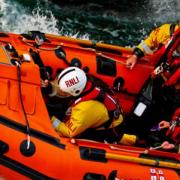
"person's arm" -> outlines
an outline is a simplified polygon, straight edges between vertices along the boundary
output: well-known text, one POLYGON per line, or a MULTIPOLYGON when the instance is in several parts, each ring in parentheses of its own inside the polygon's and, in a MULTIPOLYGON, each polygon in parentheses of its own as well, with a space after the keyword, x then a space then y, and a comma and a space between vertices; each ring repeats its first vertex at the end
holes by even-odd
POLYGON ((133 69, 139 58, 144 56, 143 52, 139 50, 138 49, 137 47, 134 51, 133 55, 128 58, 126 62, 126 67, 130 69, 133 69), (142 55, 136 55, 138 54, 134 52, 141 52, 142 55))
POLYGON ((78 104, 74 107, 73 106, 71 115, 68 120, 65 121, 67 122, 63 122, 56 120, 53 121, 53 125, 56 130, 59 134, 61 136, 70 137, 74 137, 80 134, 89 128, 93 128, 97 127, 102 124, 109 119, 108 113, 107 110, 103 104, 99 102, 95 101, 85 101, 87 102, 82 102, 78 104))
POLYGON ((153 30, 155 31, 152 31, 148 38, 143 41, 134 49, 133 54, 133 55, 128 58, 126 62, 126 66, 130 69, 133 69, 138 60, 139 59, 145 55, 145 54, 149 54, 152 53, 151 47, 155 46, 154 45, 154 41, 152 40, 156 38, 152 38, 157 34, 156 31, 158 30, 153 30))
POLYGON ((164 25, 163 25, 158 28, 157 28, 151 32, 149 36, 137 46, 136 47, 134 50, 133 55, 128 58, 126 62, 126 66, 131 69, 132 69, 140 58, 147 54, 151 54, 158 48, 161 43, 165 43, 166 41, 169 37, 169 32, 170 24, 166 24, 164 25))

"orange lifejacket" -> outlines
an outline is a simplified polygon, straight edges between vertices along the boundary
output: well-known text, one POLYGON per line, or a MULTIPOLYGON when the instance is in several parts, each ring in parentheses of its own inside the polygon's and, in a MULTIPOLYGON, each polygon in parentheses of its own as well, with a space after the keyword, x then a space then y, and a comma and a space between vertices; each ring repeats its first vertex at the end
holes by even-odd
POLYGON ((171 137, 171 138, 176 144, 180 144, 180 106, 175 112, 173 116, 171 121, 170 122, 170 127, 167 132, 166 135, 170 137, 171 137))
POLYGON ((103 103, 107 109, 108 110, 109 118, 110 118, 103 126, 106 128, 108 128, 112 122, 113 119, 118 119, 122 111, 119 105, 118 101, 115 97, 113 93, 113 91, 111 94, 103 89, 95 86, 93 84, 91 81, 88 81, 88 82, 85 89, 79 97, 79 98, 74 101, 72 105, 73 106, 74 106, 79 103, 85 101, 92 100, 96 100, 103 103))

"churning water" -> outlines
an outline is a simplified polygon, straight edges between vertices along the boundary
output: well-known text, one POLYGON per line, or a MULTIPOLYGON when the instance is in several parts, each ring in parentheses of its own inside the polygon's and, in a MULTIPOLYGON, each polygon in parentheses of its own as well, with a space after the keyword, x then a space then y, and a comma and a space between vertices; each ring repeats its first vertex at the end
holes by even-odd
POLYGON ((165 23, 173 23, 180 19, 180 5, 179 0, 145 0, 143 4, 142 1, 134 7, 126 4, 126 7, 121 7, 119 10, 115 9, 103 8, 96 4, 89 4, 76 6, 67 4, 69 5, 58 6, 47 0, 0 0, 0 31, 5 31, 9 32, 22 33, 32 30, 38 30, 43 32, 75 37, 83 39, 87 39, 125 46, 131 46, 135 45, 151 31, 155 27, 165 23))

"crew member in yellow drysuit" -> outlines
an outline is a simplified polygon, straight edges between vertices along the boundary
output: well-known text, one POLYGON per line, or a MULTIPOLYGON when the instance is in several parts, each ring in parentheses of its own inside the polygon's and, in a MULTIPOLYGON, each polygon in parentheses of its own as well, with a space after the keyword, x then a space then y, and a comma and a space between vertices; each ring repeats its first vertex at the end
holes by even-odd
POLYGON ((60 97, 67 97, 71 96, 75 98, 71 105, 66 112, 65 118, 61 119, 61 116, 59 119, 53 116, 52 119, 53 126, 60 136, 70 137, 85 138, 87 137, 91 139, 99 141, 116 142, 128 145, 134 145, 137 141, 137 137, 134 135, 129 135, 124 133, 123 122, 123 117, 120 109, 115 98, 106 92, 102 92, 101 89, 93 85, 92 81, 89 80, 83 70, 76 67, 69 67, 62 71, 57 78, 56 82, 52 82, 52 91, 51 95, 56 95, 60 97))
POLYGON ((151 54, 155 51, 161 47, 159 46, 165 45, 170 39, 173 34, 180 26, 179 24, 165 24, 161 26, 152 31, 148 37, 137 46, 134 50, 134 51, 133 55, 128 58, 126 62, 126 66, 131 69, 134 67, 138 60, 140 58, 147 54, 151 54))

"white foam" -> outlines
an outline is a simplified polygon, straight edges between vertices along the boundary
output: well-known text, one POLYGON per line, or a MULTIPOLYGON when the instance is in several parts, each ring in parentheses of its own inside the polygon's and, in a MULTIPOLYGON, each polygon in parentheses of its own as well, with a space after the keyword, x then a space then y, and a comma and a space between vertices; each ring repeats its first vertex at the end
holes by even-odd
POLYGON ((60 34, 61 30, 58 29, 57 24, 57 20, 54 16, 52 12, 47 10, 45 11, 41 10, 39 7, 35 8, 32 12, 29 12, 29 9, 21 6, 20 4, 12 2, 11 3, 7 1, 7 3, 5 0, 1 0, 0 3, 0 12, 1 16, 0 19, 1 25, 0 30, 2 31, 19 33, 23 33, 30 30, 38 30, 47 33, 60 34))
POLYGON ((157 22, 175 22, 176 20, 180 20, 180 1, 178 0, 152 0, 150 1, 149 2, 149 7, 151 10, 151 17, 149 17, 153 19, 157 22))
MULTIPOLYGON (((24 33, 28 31, 34 30, 41 31, 41 32, 53 34, 67 36, 75 38, 85 39, 89 39, 89 34, 79 35, 79 32, 71 33, 65 31, 63 26, 59 28, 58 25, 58 21, 51 10, 44 10, 45 8, 41 9, 37 0, 37 5, 35 9, 33 9, 30 13, 30 9, 28 7, 24 7, 16 2, 14 2, 6 0, 0 0, 0 31, 7 32, 20 33, 24 33)), ((71 19, 69 19, 70 22, 67 23, 73 23, 71 19)), ((67 20, 68 21, 68 17, 67 20)))

